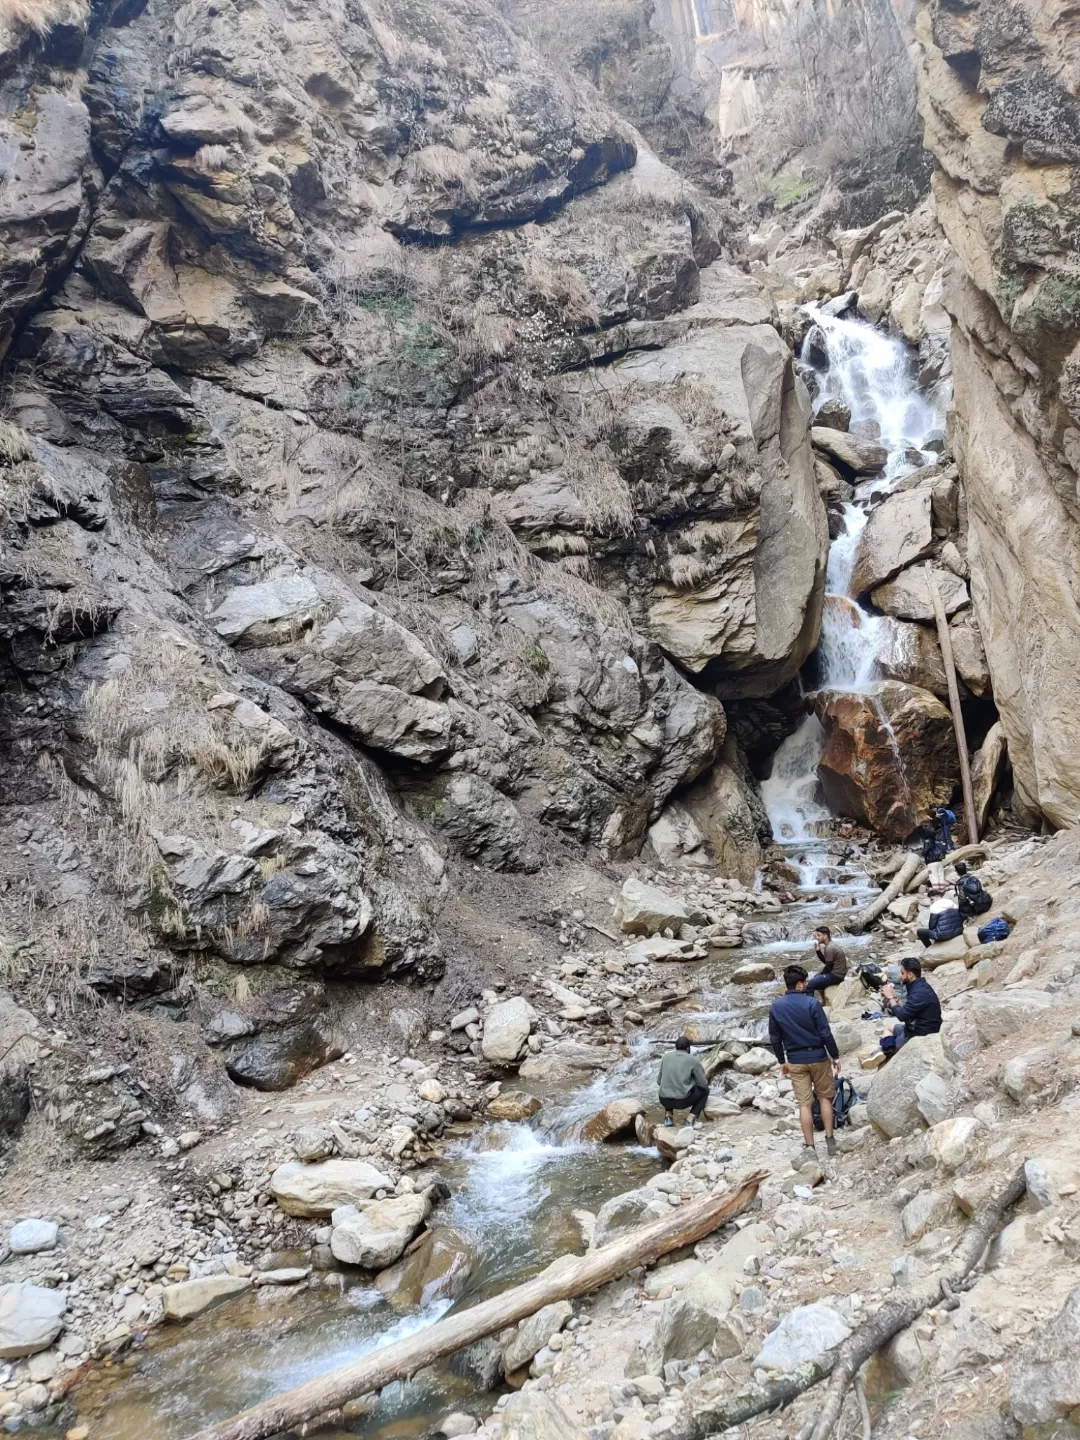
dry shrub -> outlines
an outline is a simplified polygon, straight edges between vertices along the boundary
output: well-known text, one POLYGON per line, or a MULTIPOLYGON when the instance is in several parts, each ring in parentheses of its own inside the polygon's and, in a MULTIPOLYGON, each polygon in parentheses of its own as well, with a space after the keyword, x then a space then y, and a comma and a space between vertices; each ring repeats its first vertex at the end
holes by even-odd
POLYGON ((475 163, 471 152, 461 152, 443 144, 433 144, 416 151, 410 156, 408 164, 414 178, 422 182, 426 181, 446 189, 453 189, 465 197, 471 197, 478 193, 475 174, 475 163))
POLYGON ((61 22, 76 25, 85 24, 90 8, 88 0, 0 0, 0 26, 28 29, 40 34, 44 34, 61 22))
POLYGON ((196 170, 207 173, 217 172, 226 168, 230 155, 229 147, 221 144, 205 144, 198 149, 194 157, 193 165, 196 170))
POLYGON ((566 319, 578 325, 599 326, 600 316, 596 303, 581 272, 570 266, 550 261, 538 254, 532 253, 527 257, 524 267, 524 278, 530 294, 541 301, 560 310, 566 319))
POLYGON ((581 503, 585 512, 586 528, 589 532, 607 535, 626 535, 633 527, 634 509, 629 488, 605 445, 597 445, 588 449, 572 440, 565 443, 566 455, 562 470, 568 484, 581 503))

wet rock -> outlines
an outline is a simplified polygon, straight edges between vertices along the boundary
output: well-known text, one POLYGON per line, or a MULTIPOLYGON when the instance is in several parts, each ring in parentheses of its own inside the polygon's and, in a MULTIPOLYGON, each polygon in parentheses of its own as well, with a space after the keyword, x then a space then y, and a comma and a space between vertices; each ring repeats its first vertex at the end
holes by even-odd
POLYGON ((624 883, 620 895, 618 914, 621 929, 628 934, 652 936, 669 929, 676 935, 689 920, 689 912, 684 902, 665 893, 657 887, 629 877, 624 883))
POLYGON ((851 594, 860 599, 895 576, 907 567, 929 555, 933 546, 932 507, 932 491, 929 485, 921 485, 895 493, 871 510, 857 548, 851 583, 851 594))
POLYGON ((165 1288, 162 1298, 165 1320, 179 1322, 189 1320, 217 1303, 250 1288, 252 1282, 249 1277, 225 1275, 215 1275, 178 1283, 165 1288))
POLYGON ((612 1101, 599 1112, 586 1122, 582 1130, 582 1138, 589 1141, 605 1141, 625 1134, 633 1129, 638 1116, 644 1114, 646 1106, 634 1096, 612 1101))
POLYGON ((488 1118, 515 1122, 525 1120, 538 1113, 542 1106, 541 1099, 526 1092, 510 1090, 502 1092, 489 1101, 485 1112, 488 1118))
MULTIPOLYGON (((886 614, 902 621, 932 624, 935 617, 933 603, 926 580, 924 566, 919 565, 903 571, 887 584, 878 586, 872 591, 871 598, 875 606, 886 614)), ((933 572, 946 614, 951 617, 964 610, 971 602, 965 582, 950 571, 934 566, 933 572)))
POLYGON ((693 1143, 696 1133, 690 1126, 670 1127, 663 1125, 655 1125, 652 1129, 652 1143, 664 1159, 670 1162, 677 1160, 693 1143))
POLYGON ((813 446, 853 473, 859 475, 876 474, 883 469, 888 458, 888 451, 880 444, 849 433, 845 430, 832 429, 822 425, 814 425, 810 431, 813 446))
POLYGON ((51 1345, 63 1328, 62 1318, 67 1302, 64 1292, 35 1285, 27 1282, 0 1285, 0 1359, 15 1359, 36 1354, 51 1345))
POLYGON ((754 1361, 755 1368, 778 1372, 787 1372, 819 1358, 847 1338, 851 1330, 834 1308, 819 1302, 797 1308, 783 1317, 778 1325, 766 1338, 754 1361))
POLYGON ((332 1252, 339 1262, 374 1270, 383 1269, 398 1260, 425 1220, 430 1210, 430 1202, 426 1195, 412 1193, 374 1202, 363 1210, 334 1225, 330 1243, 332 1252))
POLYGON ((298 1023, 264 1031, 226 1061, 226 1070, 231 1079, 241 1085, 263 1091, 280 1091, 290 1088, 314 1070, 343 1055, 343 1048, 334 1038, 328 1037, 314 1021, 302 1020, 298 1023))
POLYGON ((846 432, 850 426, 851 418, 850 408, 842 401, 838 399, 828 399, 819 406, 816 412, 815 418, 819 426, 833 431, 846 432))
POLYGON ((528 1364, 533 1358, 548 1342, 552 1335, 560 1332, 573 1315, 573 1308, 569 1301, 559 1301, 545 1307, 535 1314, 520 1322, 513 1337, 507 1345, 504 1354, 504 1366, 507 1374, 511 1374, 528 1364))
POLYGON ((463 1412, 454 1411, 447 1415, 439 1422, 436 1432, 437 1436, 441 1435, 446 1440, 455 1440, 459 1437, 473 1435, 479 1427, 479 1422, 475 1417, 463 1412))
POLYGON ((734 984, 754 984, 774 980, 776 976, 775 967, 765 962, 749 962, 736 968, 730 975, 730 982, 734 984))
POLYGON ((951 716, 945 706, 927 691, 893 681, 876 682, 857 692, 822 690, 815 697, 815 710, 827 736, 818 771, 828 804, 837 813, 853 818, 891 839, 904 840, 935 804, 947 803, 959 779, 951 716))
POLYGON ((952 1076, 953 1068, 946 1058, 940 1034, 910 1039, 885 1067, 876 1073, 871 1084, 867 1102, 869 1119, 876 1129, 890 1138, 911 1133, 920 1125, 920 1116, 916 1086, 924 1076, 934 1073, 946 1080, 952 1076))
POLYGON ((520 1059, 537 1018, 537 1013, 528 1001, 520 995, 494 1005, 489 1012, 484 1023, 482 1043, 482 1052, 484 1059, 493 1064, 507 1066, 512 1065, 520 1059))
POLYGON ((376 1286, 388 1302, 398 1308, 419 1310, 441 1299, 456 1298, 465 1286, 475 1266, 477 1257, 473 1244, 463 1232, 448 1226, 438 1226, 429 1232, 418 1247, 397 1264, 379 1274, 376 1279, 376 1286))
POLYGON ((644 1188, 617 1195, 603 1204, 597 1214, 590 1249, 598 1249, 631 1232, 638 1226, 669 1214, 671 1206, 653 1190, 644 1188))
POLYGON ((369 1199, 380 1190, 392 1191, 395 1182, 366 1161, 357 1159, 336 1159, 309 1165, 291 1162, 279 1166, 271 1175, 270 1190, 279 1206, 286 1214, 303 1217, 330 1216, 336 1208, 369 1199))

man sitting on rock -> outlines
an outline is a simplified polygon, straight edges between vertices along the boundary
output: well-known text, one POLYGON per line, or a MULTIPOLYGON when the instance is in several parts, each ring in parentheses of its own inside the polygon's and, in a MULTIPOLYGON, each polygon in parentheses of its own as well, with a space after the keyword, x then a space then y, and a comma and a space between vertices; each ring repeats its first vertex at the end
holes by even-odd
POLYGON ((931 902, 927 927, 918 927, 915 933, 925 948, 954 938, 963 934, 964 920, 956 901, 955 891, 950 886, 938 885, 930 888, 931 902))
POLYGON ((888 1055, 893 1054, 913 1036, 934 1034, 940 1032, 942 1021, 939 997, 922 974, 922 964, 916 957, 901 960, 901 978, 906 988, 906 998, 902 1005, 896 1004, 896 993, 890 982, 881 988, 882 1006, 895 1022, 884 1031, 881 1040, 881 1049, 888 1055))
POLYGON ((818 1098, 829 1156, 835 1154, 833 1100, 835 1092, 835 1078, 841 1071, 838 1047, 820 1002, 807 993, 807 970, 793 964, 784 970, 786 993, 773 1002, 769 1016, 770 1043, 785 1076, 790 1077, 799 1110, 804 1149, 796 1163, 797 1167, 817 1158, 814 1143, 813 1098, 818 1098))
POLYGON ((689 1123, 692 1128, 700 1118, 709 1097, 709 1085, 700 1061, 690 1053, 690 1040, 684 1035, 677 1039, 675 1049, 664 1055, 659 1072, 659 1101, 666 1113, 665 1126, 674 1126, 673 1110, 686 1109, 691 1111, 689 1123))
POLYGON ((806 987, 807 992, 813 994, 819 993, 831 986, 838 985, 846 978, 848 965, 845 951, 833 940, 830 928, 826 926, 820 926, 814 931, 815 955, 822 965, 822 969, 808 980, 806 987))

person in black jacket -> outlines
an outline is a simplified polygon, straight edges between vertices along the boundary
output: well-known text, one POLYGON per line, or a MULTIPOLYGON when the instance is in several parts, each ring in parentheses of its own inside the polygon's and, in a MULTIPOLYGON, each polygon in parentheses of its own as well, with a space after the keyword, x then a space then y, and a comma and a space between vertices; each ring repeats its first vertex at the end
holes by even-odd
POLYGON ((895 992, 891 984, 883 985, 881 992, 883 1007, 895 1022, 882 1036, 881 1047, 887 1054, 893 1053, 914 1036, 934 1034, 940 1031, 942 1023, 941 1009, 939 997, 923 976, 921 962, 914 957, 901 960, 901 977, 906 987, 906 998, 902 1005, 897 1004, 895 992))
POLYGON ((833 1099, 835 1092, 835 1078, 840 1072, 839 1050, 821 1004, 807 992, 808 973, 802 966, 792 965, 784 970, 786 993, 773 1002, 769 1016, 770 1043, 785 1076, 790 1077, 799 1108, 804 1150, 797 1163, 803 1163, 816 1158, 812 1105, 815 1094, 818 1098, 829 1155, 835 1154, 833 1099))

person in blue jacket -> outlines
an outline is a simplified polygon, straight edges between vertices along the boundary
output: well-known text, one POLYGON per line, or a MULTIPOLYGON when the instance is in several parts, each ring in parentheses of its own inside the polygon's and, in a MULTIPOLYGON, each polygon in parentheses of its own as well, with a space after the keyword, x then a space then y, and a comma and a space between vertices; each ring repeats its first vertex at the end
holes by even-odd
POLYGON ((802 966, 790 965, 784 971, 786 993, 772 1003, 769 1016, 770 1043, 785 1076, 790 1078, 799 1110, 804 1149, 797 1165, 816 1158, 812 1105, 815 1094, 819 1102, 828 1153, 835 1154, 833 1097, 835 1093, 835 1078, 841 1072, 839 1050, 822 1006, 807 990, 808 973, 802 966))
POLYGON ((881 988, 882 1006, 894 1022, 883 1034, 880 1047, 887 1054, 891 1054, 903 1046, 910 1037, 939 1033, 942 1025, 942 1015, 939 997, 922 974, 922 964, 917 958, 912 957, 901 960, 901 977, 907 990, 903 1005, 897 1004, 895 991, 890 983, 881 988))

